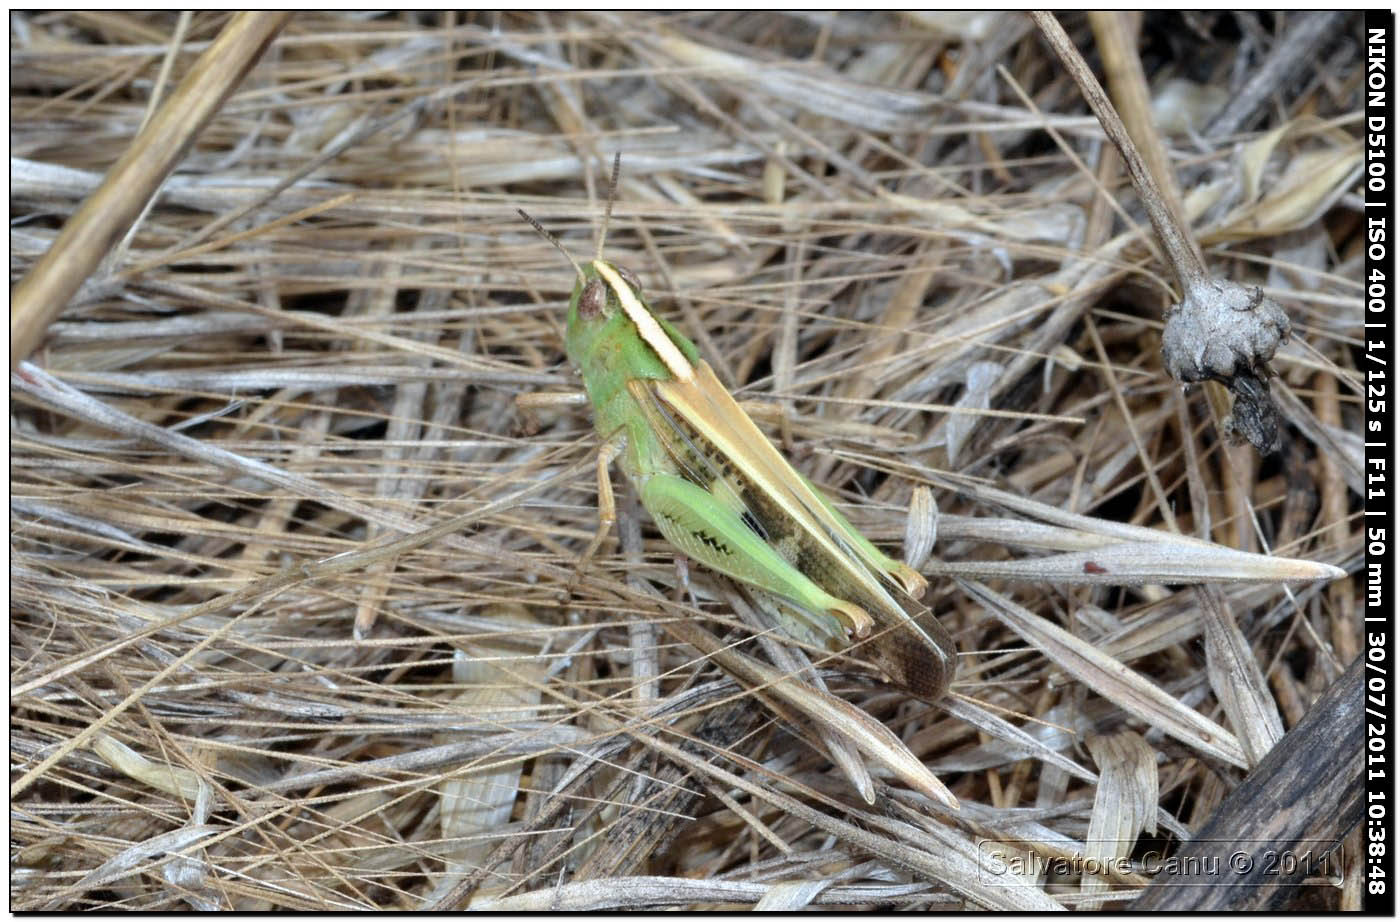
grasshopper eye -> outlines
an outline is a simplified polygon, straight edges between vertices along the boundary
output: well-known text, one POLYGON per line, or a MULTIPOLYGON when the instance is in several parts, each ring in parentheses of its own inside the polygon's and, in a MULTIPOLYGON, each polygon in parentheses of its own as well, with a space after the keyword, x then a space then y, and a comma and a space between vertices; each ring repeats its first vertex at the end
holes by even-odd
POLYGON ((600 278, 594 278, 585 285, 579 297, 577 310, 580 317, 584 319, 592 319, 603 315, 606 300, 606 286, 600 278))
POLYGON ((619 276, 627 283, 634 293, 640 297, 642 292, 642 287, 639 280, 635 274, 628 269, 620 266, 613 266, 619 276))

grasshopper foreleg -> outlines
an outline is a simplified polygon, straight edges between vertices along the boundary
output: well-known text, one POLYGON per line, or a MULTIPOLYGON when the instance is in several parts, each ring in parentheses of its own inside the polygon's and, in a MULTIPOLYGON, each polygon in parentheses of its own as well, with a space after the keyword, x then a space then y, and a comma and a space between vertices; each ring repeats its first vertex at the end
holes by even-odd
POLYGON ((610 477, 610 466, 625 447, 625 436, 618 434, 607 440, 599 447, 596 462, 597 491, 598 495, 598 530, 577 561, 574 575, 566 592, 571 595, 584 574, 586 568, 616 523, 616 504, 610 477))
POLYGON ((514 401, 521 420, 521 427, 525 434, 531 435, 543 428, 537 411, 547 409, 582 406, 588 403, 587 394, 581 391, 573 392, 549 392, 529 393, 517 395, 514 401))

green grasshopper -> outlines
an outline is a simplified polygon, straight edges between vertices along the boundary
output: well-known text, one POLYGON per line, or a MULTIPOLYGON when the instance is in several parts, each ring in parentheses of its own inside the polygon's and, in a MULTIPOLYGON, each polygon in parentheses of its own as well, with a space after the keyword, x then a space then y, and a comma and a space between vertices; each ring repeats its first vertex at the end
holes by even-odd
POLYGON ((566 256, 578 275, 567 315, 566 352, 584 382, 602 444, 598 454, 599 530, 580 559, 580 567, 594 555, 616 520, 609 468, 616 459, 664 537, 678 550, 744 585, 790 636, 837 652, 858 645, 858 655, 879 667, 895 684, 929 702, 943 696, 956 670, 956 649, 950 635, 919 600, 928 586, 922 574, 879 551, 806 479, 789 464, 722 385, 688 338, 650 309, 635 275, 601 258, 620 163, 616 162, 596 258, 581 266, 553 235, 522 210, 520 215, 566 256))

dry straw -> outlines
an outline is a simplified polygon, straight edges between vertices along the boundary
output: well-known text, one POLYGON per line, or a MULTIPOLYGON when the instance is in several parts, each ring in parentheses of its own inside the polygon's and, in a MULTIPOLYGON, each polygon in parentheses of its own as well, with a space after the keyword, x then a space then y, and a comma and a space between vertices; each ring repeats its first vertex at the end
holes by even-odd
MULTIPOLYGON (((1069 40, 1100 78, 1159 192, 1149 209, 1033 19, 1018 14, 299 14, 281 21, 210 13, 63 12, 11 16, 11 247, 15 289, 11 399, 11 895, 14 908, 190 909, 1125 908, 1152 880, 1143 850, 1182 848, 1281 747, 1358 651, 1360 408, 1353 348, 1362 330, 1356 18, 1302 13, 1059 17, 1069 40), (578 401, 538 396, 577 388, 560 346, 571 271, 515 212, 522 207, 579 252, 592 252, 610 160, 625 156, 608 257, 629 268, 805 474, 827 487, 863 531, 931 576, 930 603, 961 649, 960 676, 941 706, 908 700, 858 661, 755 637, 740 599, 698 568, 687 572, 622 490, 619 529, 579 580, 573 563, 596 529, 590 417, 578 401), (1232 396, 1215 384, 1184 390, 1162 365, 1163 314, 1183 296, 1170 260, 1193 251, 1211 277, 1262 290, 1292 324, 1269 364, 1281 449, 1267 458, 1224 437, 1232 396), (160 128, 178 149, 132 146, 143 126, 160 128), (121 193, 122 213, 82 205, 121 193), (171 121, 192 98, 209 117, 171 121)), ((1293 834, 1352 784, 1325 746, 1297 749, 1293 834)), ((1321 897, 1336 909, 1360 905, 1351 880, 1321 897)))

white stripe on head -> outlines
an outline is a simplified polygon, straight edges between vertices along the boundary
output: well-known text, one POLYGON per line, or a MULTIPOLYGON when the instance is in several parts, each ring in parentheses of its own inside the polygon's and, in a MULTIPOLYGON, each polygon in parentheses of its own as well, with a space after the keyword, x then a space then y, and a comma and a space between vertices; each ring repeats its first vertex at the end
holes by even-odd
POLYGON ((638 299, 631 288, 610 265, 601 260, 593 260, 592 266, 609 286, 617 297, 624 311, 644 341, 656 354, 678 380, 689 381, 694 375, 693 367, 650 312, 638 299))

